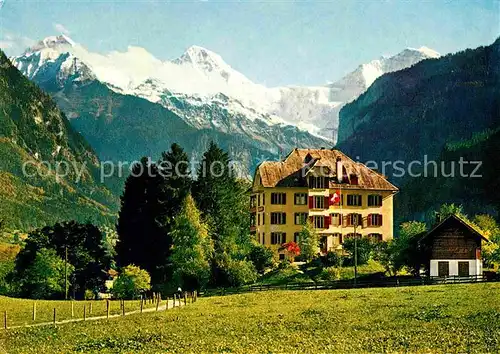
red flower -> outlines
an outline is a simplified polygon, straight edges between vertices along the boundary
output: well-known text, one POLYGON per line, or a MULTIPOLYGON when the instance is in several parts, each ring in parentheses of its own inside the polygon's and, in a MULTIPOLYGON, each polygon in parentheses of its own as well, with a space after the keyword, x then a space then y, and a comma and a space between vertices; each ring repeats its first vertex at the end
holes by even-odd
POLYGON ((281 248, 285 250, 295 256, 301 255, 300 254, 300 248, 298 244, 294 242, 290 242, 283 244, 281 248))

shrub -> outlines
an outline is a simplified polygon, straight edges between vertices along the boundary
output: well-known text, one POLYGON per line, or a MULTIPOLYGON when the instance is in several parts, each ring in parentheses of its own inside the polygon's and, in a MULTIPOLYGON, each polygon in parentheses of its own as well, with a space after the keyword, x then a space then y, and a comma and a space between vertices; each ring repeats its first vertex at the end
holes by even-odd
POLYGON ((337 267, 342 265, 344 260, 344 257, 339 252, 333 251, 328 251, 326 255, 322 257, 321 256, 322 265, 326 267, 330 267, 335 266, 337 267))
POLYGON ((86 289, 84 295, 85 300, 94 300, 95 298, 95 294, 92 290, 88 289, 86 289))
POLYGON ((355 251, 355 241, 357 241, 357 264, 360 265, 366 264, 370 258, 373 247, 372 242, 367 238, 361 238, 356 240, 353 238, 349 238, 344 241, 343 246, 344 250, 347 250, 348 256, 346 259, 346 265, 354 265, 355 251))
POLYGON ((134 265, 129 265, 122 269, 121 273, 115 281, 113 285, 112 292, 115 298, 132 299, 137 298, 140 294, 150 289, 151 278, 148 272, 134 265))
POLYGON ((226 271, 230 285, 235 287, 255 282, 258 276, 257 272, 252 262, 244 260, 229 259, 227 263, 227 267, 226 271))
POLYGON ((321 273, 320 274, 320 279, 327 281, 332 281, 339 280, 341 277, 341 268, 336 266, 331 266, 329 267, 323 268, 321 273))
POLYGON ((253 245, 249 255, 250 259, 258 273, 263 273, 268 268, 274 266, 274 255, 271 249, 263 245, 257 244, 253 245))

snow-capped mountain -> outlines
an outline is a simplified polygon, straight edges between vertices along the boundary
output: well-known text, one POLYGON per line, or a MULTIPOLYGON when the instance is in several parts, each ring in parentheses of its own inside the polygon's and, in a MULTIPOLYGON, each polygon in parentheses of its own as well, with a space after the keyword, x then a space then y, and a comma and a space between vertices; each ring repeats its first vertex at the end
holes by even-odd
POLYGON ((374 60, 369 63, 360 65, 357 69, 343 77, 343 78, 329 85, 335 98, 340 101, 350 101, 356 98, 368 88, 376 79, 384 74, 404 69, 413 65, 424 59, 434 58, 438 58, 440 54, 426 47, 422 47, 418 49, 408 48, 396 55, 389 57, 384 57, 374 60))
POLYGON ((440 56, 435 52, 425 47, 418 49, 407 49, 392 57, 382 58, 360 66, 343 78, 331 84, 314 87, 283 87, 269 88, 253 82, 230 66, 217 54, 199 46, 192 46, 178 58, 170 61, 161 61, 141 47, 129 47, 126 52, 114 52, 104 55, 89 52, 83 47, 65 36, 46 38, 20 56, 11 59, 15 66, 28 77, 38 83, 53 79, 53 84, 62 87, 69 82, 98 80, 116 92, 140 97, 161 105, 175 112, 188 124, 198 129, 208 128, 230 133, 252 134, 257 137, 265 135, 258 133, 266 126, 295 126, 301 131, 335 140, 338 124, 338 113, 344 104, 356 98, 370 86, 376 78, 387 72, 403 69, 421 60, 440 56))

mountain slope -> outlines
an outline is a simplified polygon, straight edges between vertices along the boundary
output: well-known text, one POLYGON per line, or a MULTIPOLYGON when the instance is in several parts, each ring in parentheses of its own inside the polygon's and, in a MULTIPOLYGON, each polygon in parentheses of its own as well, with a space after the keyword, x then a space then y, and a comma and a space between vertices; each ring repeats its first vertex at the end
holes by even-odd
MULTIPOLYGON (((495 147, 498 147, 498 132, 500 128, 500 38, 491 45, 468 50, 434 60, 427 60, 407 69, 382 76, 373 83, 368 90, 355 101, 345 106, 340 113, 339 148, 352 156, 359 156, 362 161, 373 160, 381 166, 382 161, 394 162, 400 160, 407 166, 414 160, 423 165, 425 160, 430 161, 436 160, 440 177, 424 177, 412 178, 407 174, 401 178, 394 177, 390 168, 385 171, 393 182, 401 186, 401 192, 397 199, 401 217, 426 213, 436 205, 446 202, 460 202, 473 212, 498 210, 500 203, 497 193, 491 189, 498 181, 495 147), (483 172, 489 171, 487 177, 481 178, 459 177, 459 162, 462 155, 465 161, 483 161, 483 172), (445 163, 444 171, 447 176, 451 172, 451 161, 455 161, 455 177, 443 177, 441 162, 445 163)), ((416 164, 411 168, 414 175, 424 172, 424 167, 416 164)), ((435 169, 431 163, 429 174, 435 169)))
POLYGON ((498 167, 500 163, 500 127, 495 130, 476 135, 473 139, 465 140, 459 144, 446 146, 436 160, 439 166, 445 173, 441 173, 436 177, 423 175, 415 178, 409 179, 404 185, 401 193, 396 200, 395 208, 397 208, 400 221, 411 219, 422 219, 430 222, 434 219, 433 211, 438 209, 440 205, 446 202, 464 206, 466 211, 470 215, 486 213, 500 217, 500 179, 498 175, 498 167), (464 164, 462 168, 463 173, 459 173, 459 167, 457 163, 461 159, 470 163, 464 164), (449 177, 455 164, 455 176, 449 177))
POLYGON ((100 223, 112 222, 118 201, 106 188, 96 183, 98 159, 86 141, 72 129, 68 121, 56 106, 52 99, 21 74, 0 50, 0 194, 2 202, 0 206, 0 218, 8 227, 25 229, 43 225, 64 219, 91 220, 100 223), (59 163, 60 173, 58 178, 55 170, 59 163), (68 174, 62 177, 67 166, 68 174))

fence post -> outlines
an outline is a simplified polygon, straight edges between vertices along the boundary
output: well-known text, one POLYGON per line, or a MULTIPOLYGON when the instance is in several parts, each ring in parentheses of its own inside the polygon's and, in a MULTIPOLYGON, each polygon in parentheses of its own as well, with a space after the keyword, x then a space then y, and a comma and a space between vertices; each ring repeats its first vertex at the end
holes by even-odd
POLYGON ((185 290, 184 295, 184 305, 187 305, 187 293, 185 290))
POLYGON ((168 294, 166 297, 166 306, 165 310, 168 310, 169 308, 169 303, 168 294))
POLYGON ((106 313, 107 319, 109 319, 110 311, 110 303, 109 299, 106 299, 106 313))
POLYGON ((83 308, 83 319, 85 322, 86 318, 86 306, 84 303, 83 308))
POLYGON ((124 299, 121 299, 122 317, 123 316, 125 316, 125 304, 124 299))
POLYGON ((173 299, 173 308, 175 308, 175 305, 176 295, 174 292, 173 299))
POLYGON ((54 308, 53 311, 53 324, 56 325, 56 308, 54 308))
POLYGON ((34 301, 33 304, 33 311, 32 320, 35 321, 36 321, 36 301, 34 301))
POLYGON ((89 307, 89 313, 91 316, 92 312, 92 302, 90 302, 89 307))
POLYGON ((5 309, 4 314, 4 328, 7 329, 7 312, 5 309))
POLYGON ((71 316, 73 319, 74 315, 74 302, 72 299, 71 304, 71 316))

